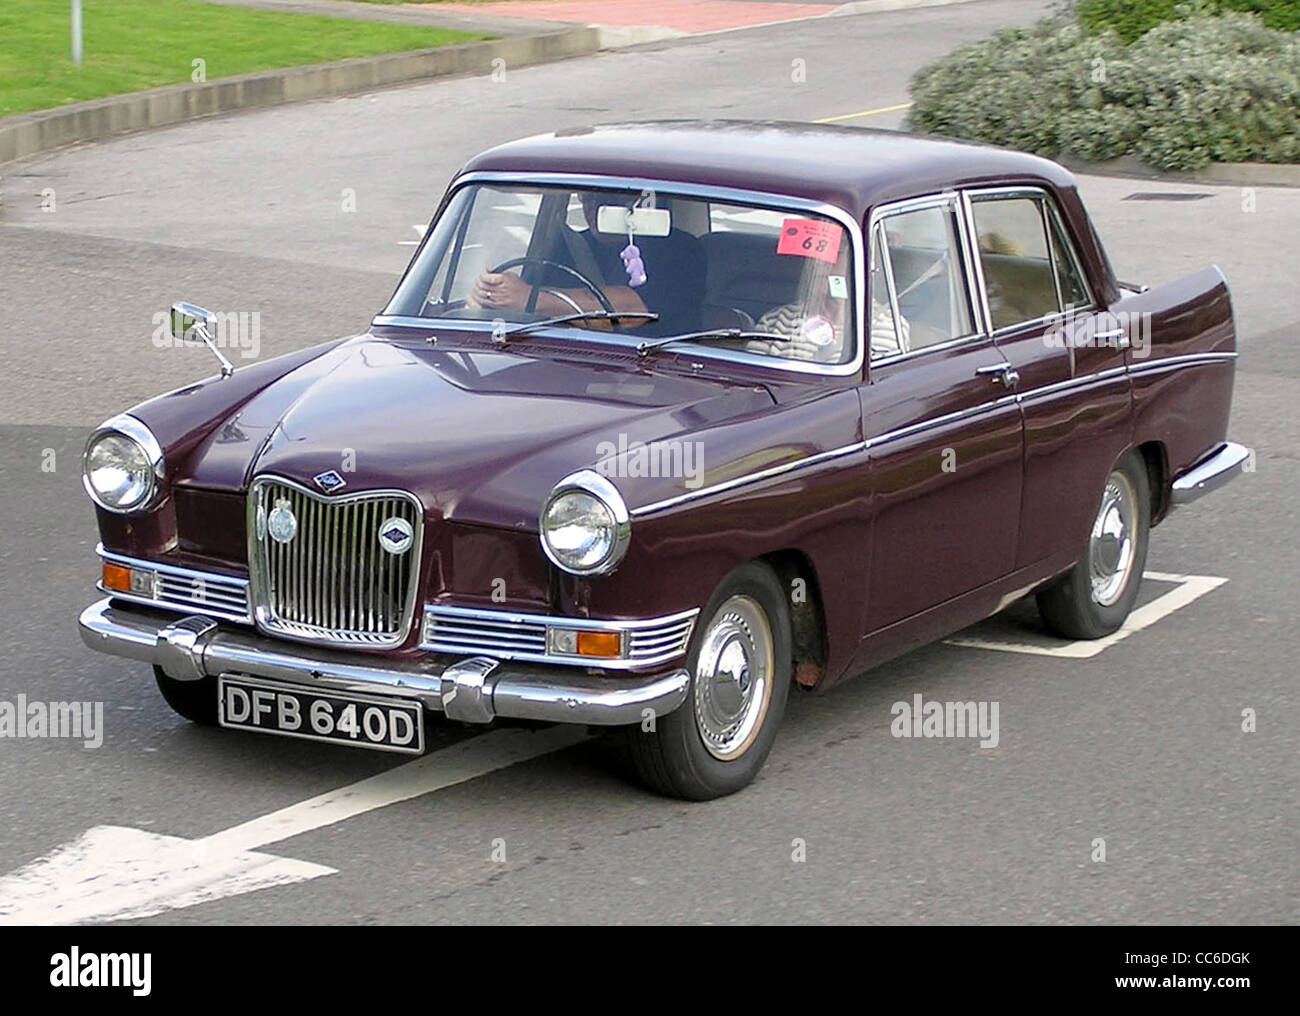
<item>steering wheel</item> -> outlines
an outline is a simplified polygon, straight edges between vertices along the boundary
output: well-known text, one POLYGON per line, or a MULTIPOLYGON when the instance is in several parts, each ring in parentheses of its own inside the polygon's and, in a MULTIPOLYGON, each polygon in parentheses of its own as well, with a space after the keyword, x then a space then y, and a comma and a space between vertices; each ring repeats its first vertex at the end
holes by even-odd
MULTIPOLYGON (((597 300, 605 312, 612 314, 616 311, 599 286, 579 271, 567 265, 544 258, 526 256, 508 260, 490 269, 491 273, 496 274, 511 268, 532 264, 555 268, 567 273, 583 285, 597 300)), ((534 282, 524 308, 526 313, 534 313, 537 299, 542 286, 534 282)))

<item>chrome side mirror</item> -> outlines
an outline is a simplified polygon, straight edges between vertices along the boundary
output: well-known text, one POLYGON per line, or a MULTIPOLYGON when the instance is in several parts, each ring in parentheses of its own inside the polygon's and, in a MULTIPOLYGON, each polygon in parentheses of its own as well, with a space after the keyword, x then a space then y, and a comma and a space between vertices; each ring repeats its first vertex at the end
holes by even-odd
POLYGON ((171 331, 174 338, 181 343, 189 340, 192 335, 201 340, 221 362, 221 377, 226 378, 232 376, 235 368, 231 362, 218 348, 212 336, 212 331, 217 325, 217 316, 204 308, 184 302, 176 302, 171 309, 171 331))
POLYGON ((185 340, 196 327, 201 324, 207 329, 211 330, 216 325, 216 316, 202 307, 183 302, 176 302, 171 309, 171 330, 174 338, 180 341, 185 340))

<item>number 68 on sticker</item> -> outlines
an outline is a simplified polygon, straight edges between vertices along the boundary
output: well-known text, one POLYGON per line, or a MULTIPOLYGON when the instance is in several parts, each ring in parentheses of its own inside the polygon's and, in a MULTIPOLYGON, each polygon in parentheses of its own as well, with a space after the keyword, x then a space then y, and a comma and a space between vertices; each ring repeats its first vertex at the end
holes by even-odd
POLYGON ((834 264, 838 258, 843 231, 842 227, 835 223, 817 219, 788 218, 783 221, 777 248, 778 254, 813 258, 834 264))

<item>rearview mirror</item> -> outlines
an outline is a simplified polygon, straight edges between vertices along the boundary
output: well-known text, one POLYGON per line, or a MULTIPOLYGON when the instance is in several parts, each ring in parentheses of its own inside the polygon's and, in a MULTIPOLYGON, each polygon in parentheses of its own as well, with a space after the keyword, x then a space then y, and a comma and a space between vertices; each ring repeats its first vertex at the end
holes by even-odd
POLYGON ((630 233, 636 235, 663 237, 669 236, 671 229, 671 214, 668 209, 638 207, 632 208, 616 205, 603 205, 598 207, 597 228, 604 233, 626 235, 630 233))

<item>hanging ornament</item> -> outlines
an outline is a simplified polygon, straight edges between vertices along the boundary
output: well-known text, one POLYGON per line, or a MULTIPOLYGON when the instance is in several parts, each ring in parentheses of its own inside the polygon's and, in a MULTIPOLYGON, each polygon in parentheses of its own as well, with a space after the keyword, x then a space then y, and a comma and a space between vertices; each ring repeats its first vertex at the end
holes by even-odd
POLYGON ((647 281, 647 275, 639 247, 631 240, 633 235, 629 234, 629 244, 620 252, 620 256, 624 262, 628 277, 628 285, 633 288, 641 286, 647 281))

